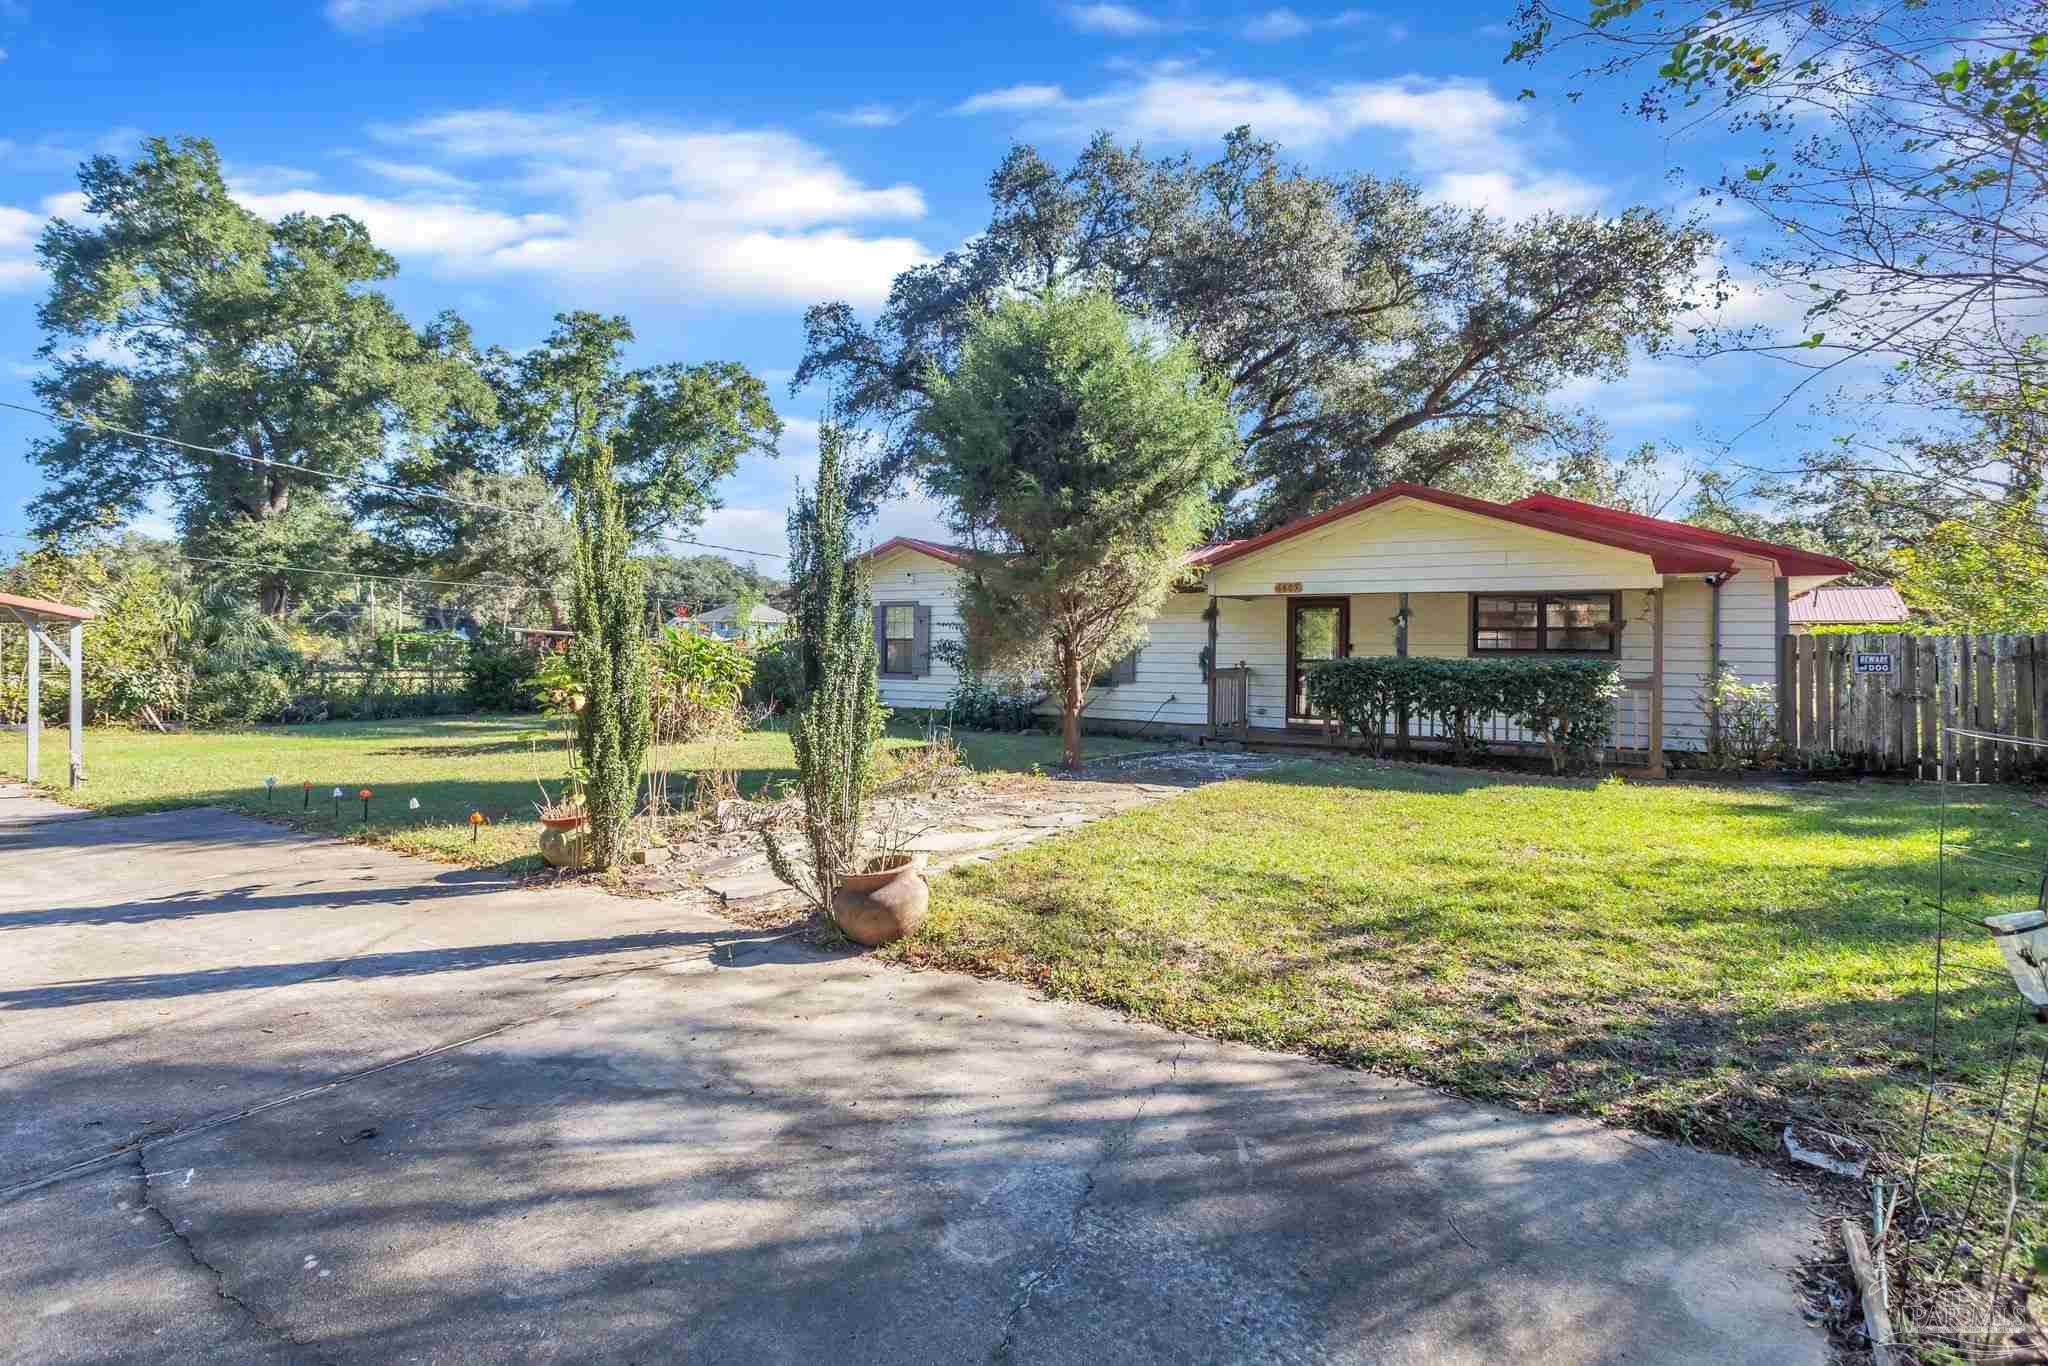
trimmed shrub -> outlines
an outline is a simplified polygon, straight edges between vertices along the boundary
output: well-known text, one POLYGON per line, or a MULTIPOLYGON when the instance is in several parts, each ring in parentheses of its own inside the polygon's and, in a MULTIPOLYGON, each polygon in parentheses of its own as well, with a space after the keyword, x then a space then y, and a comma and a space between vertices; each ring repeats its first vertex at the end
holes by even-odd
POLYGON ((486 625, 469 648, 464 663, 465 691, 470 706, 477 710, 491 712, 520 712, 534 710, 538 704, 533 692, 542 654, 522 643, 514 633, 501 625, 486 625))
POLYGON ((1448 659, 1382 656, 1358 656, 1322 662, 1311 671, 1307 685, 1309 704, 1359 732, 1376 754, 1401 715, 1432 720, 1454 753, 1464 756, 1484 747, 1479 735, 1487 722, 1499 718, 1540 736, 1555 771, 1596 764, 1607 735, 1610 703, 1620 692, 1619 668, 1610 660, 1568 658, 1502 659, 1448 659))

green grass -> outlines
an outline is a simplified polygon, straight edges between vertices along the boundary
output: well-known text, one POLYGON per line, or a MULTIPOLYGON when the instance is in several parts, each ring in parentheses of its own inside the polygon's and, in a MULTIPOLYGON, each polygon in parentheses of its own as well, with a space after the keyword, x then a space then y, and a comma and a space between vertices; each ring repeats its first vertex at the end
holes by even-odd
MULTIPOLYGON (((1109 1006, 1175 1028, 1409 1076, 1529 1110, 1574 1112, 1716 1148, 1769 1153, 1786 1121, 1811 1121, 1873 1141, 1898 1173, 1913 1151, 1924 1091, 1923 1051, 1931 1006, 1937 854, 1935 791, 1927 787, 1806 790, 1548 781, 1353 762, 1295 766, 1205 789, 936 880, 930 921, 891 953, 915 964, 1025 980, 1051 995, 1109 1006)), ((1946 984, 1943 1078, 1992 1090, 2019 999, 1985 933, 1963 921, 1946 984)), ((2048 843, 2048 813, 2012 791, 1980 790, 1949 815, 1961 835, 2032 864, 2035 873, 1967 865, 1951 904, 1973 916, 2032 905, 2048 843)), ((1969 1116, 1937 1106, 1935 1142, 1949 1153, 1935 1185, 1962 1171, 1969 1116)))
MULTIPOLYGON (((40 764, 49 795, 110 814, 131 814, 186 806, 215 805, 286 820, 296 825, 458 862, 499 865, 536 857, 539 828, 533 818, 537 776, 556 787, 564 766, 558 744, 543 738, 540 718, 471 716, 462 718, 264 727, 173 735, 121 730, 90 730, 85 739, 87 784, 75 794, 62 789, 68 762, 63 730, 46 731, 40 764), (374 792, 367 827, 357 792, 365 786, 374 792), (473 838, 467 817, 480 809, 489 821, 473 838), (263 778, 278 778, 274 802, 266 800, 263 778), (313 783, 310 809, 303 803, 303 782, 313 783), (338 821, 331 791, 343 788, 338 821)), ((757 731, 726 739, 655 750, 649 764, 680 775, 716 766, 736 771, 741 791, 751 796, 773 782, 795 776, 787 733, 757 731)), ((956 736, 970 765, 980 772, 1015 772, 1058 763, 1060 746, 1053 735, 962 733, 956 736)), ((0 751, 0 773, 18 779, 25 771, 19 734, 0 751)), ((1090 736, 1089 754, 1157 748, 1159 744, 1090 736)), ((914 735, 898 734, 883 741, 891 751, 920 743, 914 735)))

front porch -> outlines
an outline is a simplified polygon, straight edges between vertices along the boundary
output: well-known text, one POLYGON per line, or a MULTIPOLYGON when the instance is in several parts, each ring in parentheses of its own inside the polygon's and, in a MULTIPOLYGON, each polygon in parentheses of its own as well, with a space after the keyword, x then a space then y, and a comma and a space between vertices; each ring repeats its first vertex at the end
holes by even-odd
MULTIPOLYGON (((1307 677, 1321 661, 1360 655, 1449 658, 1583 657, 1610 660, 1621 670, 1623 689, 1611 706, 1607 746, 1611 760, 1662 776, 1666 749, 1668 596, 1665 586, 1480 593, 1467 591, 1307 594, 1284 582, 1276 593, 1215 595, 1203 615, 1209 627, 1206 740, 1230 741, 1258 748, 1376 748, 1375 743, 1318 712, 1307 700, 1307 677)), ((1439 750, 1449 746, 1434 717, 1413 715, 1391 719, 1377 742, 1398 750, 1439 750)), ((1491 751, 1541 752, 1542 739, 1502 716, 1488 716, 1476 727, 1478 740, 1491 751)))

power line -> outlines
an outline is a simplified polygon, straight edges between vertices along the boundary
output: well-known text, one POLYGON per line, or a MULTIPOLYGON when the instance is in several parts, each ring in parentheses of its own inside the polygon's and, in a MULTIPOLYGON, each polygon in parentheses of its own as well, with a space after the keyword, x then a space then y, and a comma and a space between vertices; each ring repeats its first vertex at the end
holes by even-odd
MULTIPOLYGON (((284 470, 295 474, 342 482, 355 482, 365 487, 401 497, 424 498, 516 516, 532 515, 534 509, 517 509, 480 500, 463 498, 437 490, 407 488, 359 476, 316 470, 218 447, 194 444, 163 436, 126 429, 93 416, 90 420, 69 417, 0 399, 0 407, 37 417, 55 424, 106 432, 137 440, 158 442, 193 452, 215 455, 254 465, 284 470)), ((786 553, 708 543, 678 537, 658 536, 652 538, 656 543, 786 560, 786 553)))

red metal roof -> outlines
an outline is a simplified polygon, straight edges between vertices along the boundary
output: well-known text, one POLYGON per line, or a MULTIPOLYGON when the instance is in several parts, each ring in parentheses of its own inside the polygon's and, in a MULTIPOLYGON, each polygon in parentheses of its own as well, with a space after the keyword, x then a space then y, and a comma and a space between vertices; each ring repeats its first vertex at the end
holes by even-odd
POLYGON ((1898 623, 1910 620, 1910 613, 1897 590, 1887 586, 1830 586, 1810 590, 1791 599, 1789 605, 1790 623, 1812 625, 1876 623, 1898 623))
POLYGON ((43 600, 0 593, 0 606, 33 616, 71 621, 88 621, 97 619, 98 614, 90 609, 43 600))
POLYGON ((898 536, 879 544, 858 557, 863 560, 875 558, 899 548, 911 549, 948 563, 958 566, 966 563, 967 549, 910 537, 898 536))
POLYGON ((1736 566, 1723 552, 1690 538, 1682 539, 1664 534, 1660 528, 1680 525, 1659 523, 1658 533, 1609 525, 1594 520, 1542 509, 1499 503, 1412 484, 1394 484, 1337 505, 1321 513, 1293 521, 1260 536, 1198 548, 1190 562, 1205 567, 1219 565, 1394 499, 1408 498, 1516 524, 1647 555, 1658 573, 1732 573, 1736 566))
POLYGON ((1838 557, 1637 514, 1551 494, 1537 494, 1517 501, 1513 506, 1679 540, 1704 547, 1741 552, 1775 560, 1782 574, 1835 576, 1855 572, 1857 566, 1838 557))

